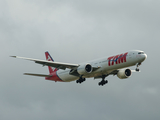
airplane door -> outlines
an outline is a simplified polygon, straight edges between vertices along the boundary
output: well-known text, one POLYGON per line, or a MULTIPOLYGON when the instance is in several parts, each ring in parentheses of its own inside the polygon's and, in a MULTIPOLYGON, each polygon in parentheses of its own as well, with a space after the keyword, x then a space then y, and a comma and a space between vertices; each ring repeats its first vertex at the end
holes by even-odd
POLYGON ((134 53, 129 53, 128 56, 130 60, 132 58, 132 54, 134 53))

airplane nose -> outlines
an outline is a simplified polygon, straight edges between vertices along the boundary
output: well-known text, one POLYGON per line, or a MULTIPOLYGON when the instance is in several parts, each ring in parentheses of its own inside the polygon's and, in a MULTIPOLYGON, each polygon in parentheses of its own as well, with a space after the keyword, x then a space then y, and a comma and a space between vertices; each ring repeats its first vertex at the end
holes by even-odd
POLYGON ((147 54, 144 54, 142 57, 143 62, 147 57, 147 54))
POLYGON ((145 55, 145 60, 147 58, 147 54, 143 54, 145 55))
POLYGON ((139 52, 137 56, 138 59, 140 63, 144 61, 147 57, 147 56, 148 55, 143 52, 139 52))

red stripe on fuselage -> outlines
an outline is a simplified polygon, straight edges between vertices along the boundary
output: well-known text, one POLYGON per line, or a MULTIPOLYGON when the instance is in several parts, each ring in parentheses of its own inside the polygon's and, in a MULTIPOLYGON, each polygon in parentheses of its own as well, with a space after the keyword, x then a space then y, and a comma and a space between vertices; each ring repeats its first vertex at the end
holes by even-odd
POLYGON ((60 82, 64 82, 58 77, 57 72, 58 71, 55 71, 49 75, 52 75, 52 77, 47 77, 44 79, 54 81, 56 82, 59 81, 60 82))

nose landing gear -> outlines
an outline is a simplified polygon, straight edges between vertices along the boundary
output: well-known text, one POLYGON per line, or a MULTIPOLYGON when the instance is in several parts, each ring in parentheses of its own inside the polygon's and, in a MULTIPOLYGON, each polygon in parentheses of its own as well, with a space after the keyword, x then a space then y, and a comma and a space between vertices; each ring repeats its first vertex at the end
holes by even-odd
POLYGON ((134 70, 138 72, 140 71, 138 67, 141 65, 141 63, 138 63, 137 66, 137 68, 134 70))

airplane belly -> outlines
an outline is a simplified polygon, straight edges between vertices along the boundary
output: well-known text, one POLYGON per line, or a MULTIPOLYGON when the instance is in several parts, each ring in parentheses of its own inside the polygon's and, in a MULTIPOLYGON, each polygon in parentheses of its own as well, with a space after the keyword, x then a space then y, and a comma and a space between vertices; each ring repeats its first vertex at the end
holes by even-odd
POLYGON ((57 71, 57 74, 60 79, 65 82, 70 82, 71 81, 78 80, 80 78, 77 76, 71 75, 69 74, 70 70, 60 70, 62 71, 57 71))

